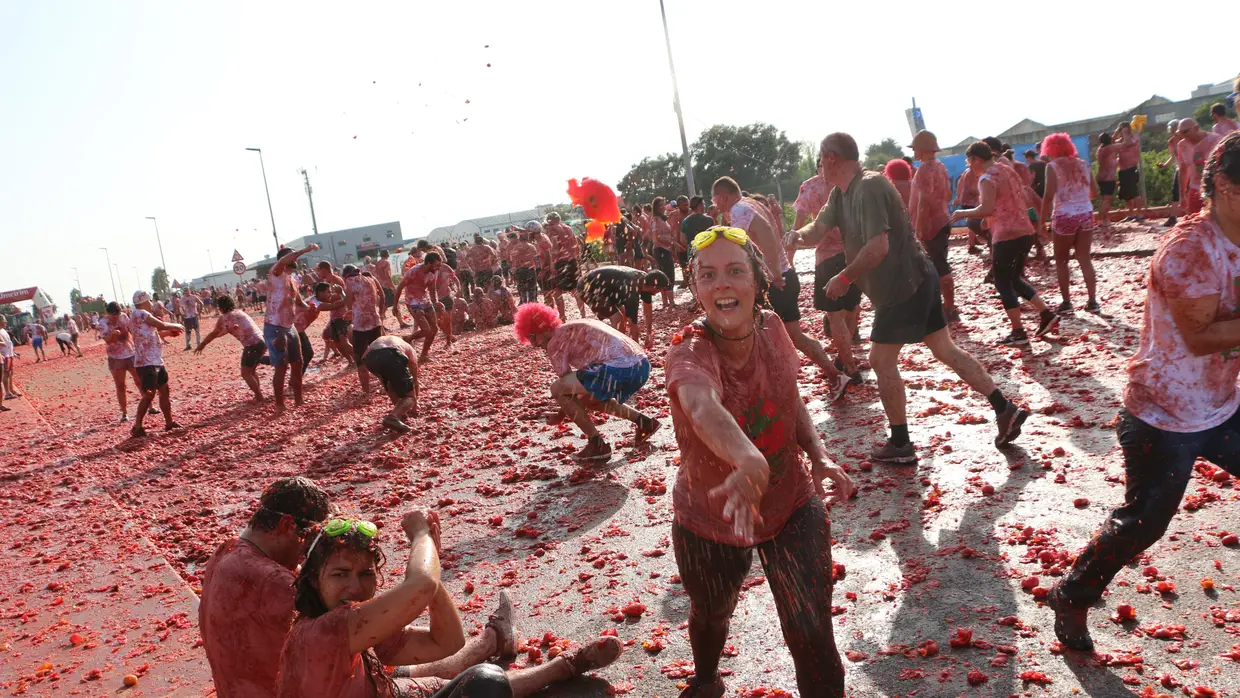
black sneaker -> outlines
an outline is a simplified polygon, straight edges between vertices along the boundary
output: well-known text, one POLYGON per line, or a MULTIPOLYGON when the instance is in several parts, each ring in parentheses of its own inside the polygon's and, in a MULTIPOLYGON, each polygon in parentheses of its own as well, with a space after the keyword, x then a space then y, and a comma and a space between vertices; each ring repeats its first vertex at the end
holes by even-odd
POLYGON ((1099 303, 1095 300, 1089 301, 1085 307, 1086 311, 1093 314, 1101 314, 1102 312, 1099 303))
POLYGON ((901 446, 897 446, 889 440, 881 446, 873 448, 870 454, 872 460, 889 463, 902 464, 915 463, 917 459, 915 448, 911 442, 905 444, 901 446))
POLYGON ((1171 216, 1163 223, 1164 227, 1174 227, 1178 222, 1176 216, 1171 216))
POLYGON ((968 254, 973 255, 977 255, 981 253, 981 249, 976 246, 969 246, 967 249, 968 254))
POLYGON ((1060 583, 1057 583, 1050 591, 1047 597, 1047 606, 1051 608, 1055 615, 1054 631, 1058 639, 1066 648, 1083 652, 1091 652, 1095 648, 1088 629, 1088 609, 1074 609, 1065 604, 1060 593, 1060 583))
POLYGON ((1034 336, 1040 339, 1056 329, 1060 321, 1060 317, 1057 315, 1048 311, 1042 315, 1037 329, 1034 336))
POLYGON ((1000 344, 1011 347, 1026 345, 1030 344, 1029 338, 1024 330, 1014 330, 999 341, 1000 344))
POLYGON ((945 320, 950 324, 958 323, 961 322, 961 315, 957 309, 944 310, 945 320))
POLYGON ((1064 301, 1060 303, 1055 312, 1060 315, 1068 315, 1074 313, 1074 308, 1072 304, 1068 301, 1064 301))
POLYGON ((1021 427, 1028 417, 1030 413, 1009 400, 1006 408, 995 417, 998 428, 998 433, 994 441, 995 445, 1000 448, 1015 440, 1021 434, 1021 427))

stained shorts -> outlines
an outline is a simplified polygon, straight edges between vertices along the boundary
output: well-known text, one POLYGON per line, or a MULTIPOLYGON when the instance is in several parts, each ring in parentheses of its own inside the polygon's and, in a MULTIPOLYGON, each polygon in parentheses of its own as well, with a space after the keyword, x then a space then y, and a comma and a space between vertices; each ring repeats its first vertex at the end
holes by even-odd
POLYGON ((263 336, 273 367, 283 366, 289 363, 301 363, 300 342, 292 328, 283 327, 265 322, 263 329, 263 336))
POLYGON ((386 390, 398 398, 407 397, 414 389, 415 381, 408 357, 398 349, 387 347, 368 352, 359 363, 363 365, 373 374, 378 377, 386 390))

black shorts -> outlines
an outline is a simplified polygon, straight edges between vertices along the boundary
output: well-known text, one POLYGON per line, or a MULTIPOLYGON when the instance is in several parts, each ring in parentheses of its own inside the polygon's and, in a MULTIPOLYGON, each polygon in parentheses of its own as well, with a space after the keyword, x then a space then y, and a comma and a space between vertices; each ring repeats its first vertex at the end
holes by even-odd
POLYGON ((859 305, 861 298, 861 290, 854 284, 850 284, 848 291, 838 298, 832 299, 826 296, 825 289, 830 280, 846 268, 845 254, 841 253, 825 260, 816 266, 814 282, 814 308, 825 312, 852 311, 859 305))
POLYGON ((687 267, 688 263, 688 255, 687 251, 680 251, 676 253, 677 261, 681 267, 687 267))
POLYGON ((395 289, 383 288, 384 303, 386 308, 392 308, 395 304, 395 289))
POLYGON ((574 259, 569 260, 562 260, 555 262, 554 266, 555 270, 555 288, 562 291, 572 291, 576 289, 578 272, 578 262, 574 259))
POLYGON ((950 275, 952 271, 948 261, 948 250, 951 228, 949 223, 931 239, 921 241, 928 256, 940 277, 950 275))
POLYGON ((938 276, 927 269, 923 282, 910 298, 893 306, 875 308, 870 338, 873 343, 898 345, 921 342, 927 336, 942 329, 947 325, 943 310, 938 276))
POLYGON ((1118 195, 1120 199, 1127 201, 1140 198, 1139 179, 1139 173, 1136 167, 1130 168, 1119 170, 1118 175, 1118 195))
POLYGON ((1100 196, 1114 196, 1116 189, 1116 182, 1113 180, 1110 181, 1098 180, 1098 188, 1100 196))
POLYGON ((485 270, 481 271, 474 272, 475 283, 476 285, 484 288, 488 286, 494 276, 494 272, 489 270, 485 270))
POLYGON ((146 392, 153 391, 168 384, 168 375, 163 365, 158 365, 154 366, 148 366, 138 367, 136 370, 142 392, 146 392))
POLYGON ((410 370, 408 357, 398 349, 387 347, 366 354, 363 360, 359 361, 359 365, 363 365, 373 374, 379 378, 385 389, 397 398, 407 397, 414 390, 415 380, 410 370))
POLYGON ((192 317, 187 317, 184 319, 183 326, 186 331, 195 330, 199 330, 199 318, 196 316, 192 317))
POLYGON ((501 272, 504 278, 509 278, 511 269, 510 262, 506 260, 501 260, 501 272))
POLYGON ((473 270, 461 269, 457 271, 458 277, 462 285, 465 286, 470 285, 474 283, 474 275, 472 271, 473 270))
POLYGON ((314 354, 310 339, 304 331, 299 331, 298 335, 302 358, 303 370, 309 367, 314 354))
POLYGON ((372 342, 382 336, 383 328, 381 326, 372 329, 363 331, 353 330, 351 334, 351 338, 354 354, 358 366, 362 365, 362 357, 366 352, 372 342))
POLYGON ((966 225, 969 230, 973 231, 975 235, 983 235, 983 219, 979 218, 966 218, 966 225))
POLYGON ((266 346, 265 342, 260 342, 244 348, 241 356, 240 365, 244 368, 253 368, 257 366, 262 358, 266 353, 266 346))
POLYGON ((654 248, 654 258, 656 269, 662 272, 668 277, 669 281, 674 281, 675 267, 675 260, 672 251, 661 247, 654 248))
POLYGON ((800 289, 799 278, 795 270, 791 268, 783 273, 784 289, 777 289, 772 285, 768 290, 768 298, 772 308, 783 322, 792 322, 799 321, 801 316, 798 304, 800 289))
POLYGON ((328 335, 333 341, 338 341, 344 338, 349 331, 351 322, 345 318, 332 319, 328 326, 328 335))
POLYGON ((1177 170, 1173 177, 1171 202, 1178 202, 1181 200, 1180 191, 1180 179, 1178 169, 1177 170))
POLYGON ((454 301, 451 296, 441 297, 440 299, 445 311, 452 311, 454 306, 454 301))

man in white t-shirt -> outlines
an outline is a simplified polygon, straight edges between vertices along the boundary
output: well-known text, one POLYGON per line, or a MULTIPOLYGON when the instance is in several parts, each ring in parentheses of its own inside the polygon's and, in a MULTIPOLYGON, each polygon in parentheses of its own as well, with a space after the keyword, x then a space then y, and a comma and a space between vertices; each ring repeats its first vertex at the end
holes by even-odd
POLYGON ((3 399, 15 399, 23 394, 14 389, 13 384, 14 356, 14 341, 7 329, 7 319, 0 314, 0 340, 4 340, 0 345, 0 367, 3 375, 0 379, 0 392, 4 392, 3 399))
MULTIPOLYGON (((1240 305, 1240 132, 1226 137, 1208 160, 1202 180, 1205 207, 1201 215, 1188 217, 1168 235, 1151 262, 1139 349, 1128 365, 1128 381, 1117 431, 1126 473, 1125 502, 1107 516, 1100 531, 1077 557, 1071 569, 1051 591, 1047 601, 1055 611, 1055 633, 1065 646, 1082 651, 1093 649, 1087 623, 1088 608, 1099 600, 1115 573, 1162 538, 1179 506, 1200 457, 1240 478, 1240 391, 1236 390, 1240 367, 1240 320, 1234 312, 1240 305)), ((1220 542, 1235 546, 1235 535, 1220 542)))

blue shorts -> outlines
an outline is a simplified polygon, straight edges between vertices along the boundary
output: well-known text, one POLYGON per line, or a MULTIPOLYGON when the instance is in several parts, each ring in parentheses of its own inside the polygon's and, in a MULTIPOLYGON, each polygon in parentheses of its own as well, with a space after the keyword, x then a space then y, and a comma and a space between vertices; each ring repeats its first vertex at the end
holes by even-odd
POLYGON ((578 370, 574 373, 578 380, 594 398, 601 402, 613 399, 622 404, 645 385, 650 375, 650 362, 644 356, 640 363, 630 367, 620 368, 602 364, 594 364, 578 370))
POLYGON ((299 364, 302 360, 299 340, 293 329, 265 323, 263 327, 263 335, 272 366, 281 366, 291 362, 299 364))
POLYGON ((33 348, 42 348, 44 341, 42 337, 32 337, 31 343, 33 348))

